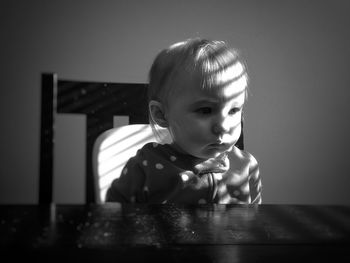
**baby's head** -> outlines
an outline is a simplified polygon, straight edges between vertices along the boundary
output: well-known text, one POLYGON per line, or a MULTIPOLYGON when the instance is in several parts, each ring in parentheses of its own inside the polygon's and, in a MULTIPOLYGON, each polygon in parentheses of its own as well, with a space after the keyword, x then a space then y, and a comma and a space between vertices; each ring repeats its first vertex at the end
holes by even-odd
POLYGON ((158 126, 168 129, 176 146, 179 151, 201 158, 215 157, 232 148, 238 139, 241 131, 242 108, 246 98, 248 78, 245 65, 235 50, 229 47, 222 41, 214 41, 196 38, 175 44, 160 52, 154 61, 149 74, 149 87, 148 96, 149 100, 150 122, 156 132, 158 126))

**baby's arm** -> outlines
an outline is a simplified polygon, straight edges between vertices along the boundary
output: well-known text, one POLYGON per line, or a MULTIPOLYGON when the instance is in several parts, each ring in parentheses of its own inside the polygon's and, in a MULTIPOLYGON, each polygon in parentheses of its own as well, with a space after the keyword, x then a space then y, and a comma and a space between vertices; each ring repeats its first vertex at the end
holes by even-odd
POLYGON ((262 185, 259 170, 259 166, 257 161, 254 156, 250 154, 250 158, 249 175, 249 182, 251 199, 251 203, 254 204, 261 204, 262 202, 262 195, 261 197, 262 185))
POLYGON ((106 197, 106 202, 110 202, 131 203, 136 202, 137 195, 138 191, 142 186, 144 181, 144 173, 140 166, 138 162, 138 158, 133 156, 127 163, 123 169, 120 177, 114 180, 111 185, 107 192, 106 197))

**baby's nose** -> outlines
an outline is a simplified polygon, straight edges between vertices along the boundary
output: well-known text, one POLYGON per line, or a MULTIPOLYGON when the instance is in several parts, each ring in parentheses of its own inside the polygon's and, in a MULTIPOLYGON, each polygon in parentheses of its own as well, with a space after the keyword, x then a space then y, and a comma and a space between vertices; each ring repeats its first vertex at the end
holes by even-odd
POLYGON ((226 120, 222 120, 215 122, 212 128, 212 130, 215 135, 220 135, 226 133, 228 133, 230 130, 230 125, 228 121, 226 120))

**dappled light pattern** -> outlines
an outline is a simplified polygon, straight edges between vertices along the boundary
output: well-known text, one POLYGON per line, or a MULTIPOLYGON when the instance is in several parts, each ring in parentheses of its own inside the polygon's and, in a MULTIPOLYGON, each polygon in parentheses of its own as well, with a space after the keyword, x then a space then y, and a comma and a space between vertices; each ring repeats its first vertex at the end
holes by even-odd
MULTIPOLYGON (((134 125, 129 125, 116 128, 107 131, 101 135, 96 141, 94 149, 94 167, 95 179, 97 182, 97 187, 96 191, 99 195, 100 202, 104 202, 106 192, 112 181, 120 176, 122 170, 129 158, 134 157, 138 149, 142 148, 142 146, 149 142, 158 142, 152 131, 152 128, 147 124, 136 124, 134 125)), ((170 136, 165 128, 160 131, 165 137, 164 141, 159 143, 170 143, 170 136)))

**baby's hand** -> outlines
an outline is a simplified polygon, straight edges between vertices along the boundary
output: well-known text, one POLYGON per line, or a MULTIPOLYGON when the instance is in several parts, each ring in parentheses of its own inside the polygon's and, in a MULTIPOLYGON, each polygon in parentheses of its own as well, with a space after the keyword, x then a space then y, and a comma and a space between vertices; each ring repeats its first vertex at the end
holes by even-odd
POLYGON ((216 173, 221 173, 225 172, 229 169, 230 165, 229 159, 227 157, 227 153, 224 153, 219 156, 215 158, 211 158, 206 161, 196 165, 194 168, 196 173, 199 174, 211 172, 216 173))

